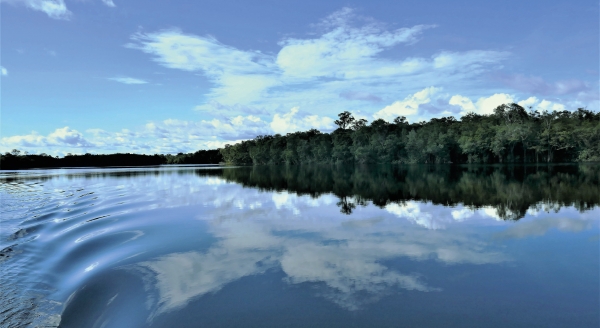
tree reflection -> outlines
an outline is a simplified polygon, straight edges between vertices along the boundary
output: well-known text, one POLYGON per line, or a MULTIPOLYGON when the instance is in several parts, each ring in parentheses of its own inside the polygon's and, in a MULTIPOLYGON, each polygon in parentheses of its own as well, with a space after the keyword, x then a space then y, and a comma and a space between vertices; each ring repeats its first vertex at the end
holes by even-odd
POLYGON ((490 206, 494 207, 500 218, 507 220, 517 220, 523 217, 529 209, 537 206, 541 203, 550 204, 558 208, 571 205, 582 211, 592 209, 600 203, 600 165, 493 166, 485 165, 478 166, 470 165, 455 166, 441 165, 379 165, 373 166, 355 165, 316 165, 312 166, 260 166, 224 169, 218 172, 196 171, 200 176, 220 174, 227 180, 251 187, 269 191, 290 191, 301 195, 306 194, 316 197, 328 193, 334 193, 339 199, 338 205, 342 213, 351 214, 357 205, 365 205, 370 202, 380 207, 409 200, 423 201, 448 206, 455 206, 461 204, 474 209, 490 206))

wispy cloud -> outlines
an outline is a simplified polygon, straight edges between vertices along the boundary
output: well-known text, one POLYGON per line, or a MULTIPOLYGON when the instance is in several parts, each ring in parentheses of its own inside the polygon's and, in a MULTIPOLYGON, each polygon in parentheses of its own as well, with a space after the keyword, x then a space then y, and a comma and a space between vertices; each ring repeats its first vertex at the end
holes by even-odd
POLYGON ((537 219, 537 220, 526 222, 513 226, 501 232, 496 234, 496 237, 503 239, 515 238, 519 239, 534 236, 542 236, 552 229, 569 232, 579 232, 591 228, 594 221, 569 218, 546 217, 548 218, 537 219))
MULTIPOLYGON (((1 0, 1 2, 7 3, 15 5, 23 5, 29 8, 34 10, 43 12, 47 14, 50 18, 67 20, 71 18, 72 12, 68 9, 64 0, 1 0)), ((115 7, 113 0, 101 0, 106 6, 111 7, 115 7)))
POLYGON ((499 77, 500 81, 517 90, 540 95, 562 95, 578 93, 584 91, 586 91, 590 89, 589 85, 583 81, 575 79, 558 81, 553 83, 548 82, 541 77, 533 76, 527 76, 520 74, 514 74, 516 75, 503 76, 499 77))
POLYGON ((111 7, 116 7, 113 1, 114 0, 102 0, 102 1, 106 6, 111 7))
POLYGON ((69 19, 72 14, 67 8, 64 0, 2 0, 2 2, 17 5, 23 5, 31 9, 44 12, 50 17, 54 19, 69 19))
POLYGON ((383 100, 379 97, 374 95, 366 92, 354 91, 346 91, 348 92, 344 92, 340 93, 340 97, 350 100, 358 100, 374 102, 379 102, 383 100))
POLYGON ((1 66, 0 65, 1 76, 8 76, 8 71, 5 67, 1 66))
POLYGON ((267 109, 271 111, 281 108, 299 107, 334 115, 341 110, 366 110, 377 111, 376 102, 381 101, 392 103, 429 86, 468 81, 486 71, 497 67, 510 54, 501 51, 477 50, 462 52, 440 52, 427 57, 409 57, 391 58, 383 55, 384 51, 400 45, 413 46, 425 31, 436 26, 430 25, 420 25, 392 30, 386 29, 383 24, 369 22, 356 25, 352 9, 345 8, 327 17, 317 26, 322 31, 314 37, 304 38, 286 38, 279 42, 280 50, 275 54, 269 54, 258 51, 240 49, 220 43, 215 37, 187 34, 175 29, 159 31, 152 33, 135 33, 127 47, 140 50, 151 55, 156 62, 165 67, 193 72, 199 72, 212 80, 213 86, 206 96, 207 102, 199 105, 198 109, 210 109, 215 102, 228 106, 241 105, 267 109))
POLYGON ((110 80, 125 84, 147 84, 148 82, 144 80, 130 77, 115 77, 111 78, 107 78, 110 80))

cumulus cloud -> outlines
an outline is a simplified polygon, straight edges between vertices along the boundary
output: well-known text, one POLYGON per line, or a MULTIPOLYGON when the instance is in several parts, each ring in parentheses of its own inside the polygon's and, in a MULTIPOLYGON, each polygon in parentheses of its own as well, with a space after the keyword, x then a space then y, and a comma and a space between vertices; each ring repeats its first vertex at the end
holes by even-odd
POLYGON ((47 140, 52 144, 58 144, 56 145, 64 144, 75 147, 81 147, 92 146, 89 142, 83 138, 83 136, 79 131, 73 130, 68 127, 57 129, 53 132, 48 135, 47 140))
POLYGON ((1 76, 8 76, 8 71, 5 67, 1 66, 0 65, 1 76))
POLYGON ((107 78, 110 80, 125 84, 147 84, 148 82, 144 80, 130 77, 115 77, 111 78, 107 78))
POLYGON ((23 5, 31 9, 44 12, 50 17, 54 19, 70 19, 71 13, 67 8, 64 0, 3 0, 2 2, 18 5, 23 5))
POLYGON ((396 116, 412 116, 417 114, 420 105, 426 104, 431 101, 431 96, 440 90, 440 88, 428 87, 407 97, 401 101, 397 101, 385 107, 373 115, 376 118, 382 118, 388 121, 392 121, 396 116))
POLYGON ((493 114, 493 110, 499 105, 511 103, 516 103, 527 109, 530 107, 534 110, 538 110, 542 111, 546 110, 551 111, 560 111, 565 110, 565 106, 562 104, 543 99, 541 100, 535 97, 530 97, 520 101, 516 96, 503 93, 498 93, 491 96, 479 98, 475 103, 470 98, 459 95, 453 95, 450 99, 448 104, 460 107, 463 110, 461 114, 465 114, 469 112, 473 112, 478 114, 485 115, 493 114))
POLYGON ((546 100, 542 100, 537 106, 540 110, 545 111, 561 111, 565 110, 565 106, 561 104, 551 102, 551 101, 546 100))
POLYGON ((493 111, 497 106, 508 103, 513 103, 514 101, 513 96, 506 94, 493 94, 492 96, 486 97, 481 97, 474 104, 469 98, 459 95, 455 95, 450 99, 449 104, 461 107, 463 109, 463 113, 472 112, 479 114, 493 114, 493 111))
POLYGON ((119 131, 108 131, 101 129, 87 129, 85 138, 81 132, 66 127, 55 131, 47 136, 42 136, 34 132, 28 135, 1 138, 0 151, 9 151, 14 148, 30 151, 35 153, 44 152, 48 153, 50 148, 56 153, 62 154, 68 152, 79 153, 88 151, 101 153, 112 152, 155 153, 168 153, 191 152, 201 149, 212 149, 254 138, 258 135, 303 131, 314 129, 329 131, 334 129, 333 119, 328 117, 301 113, 298 108, 292 108, 288 113, 276 114, 269 120, 253 115, 240 115, 230 118, 218 118, 196 121, 169 119, 161 121, 151 122, 132 130, 126 129, 119 131))
POLYGON ((44 149, 62 147, 66 149, 77 148, 79 149, 93 147, 94 145, 86 139, 84 137, 81 133, 68 127, 56 129, 56 130, 46 136, 41 135, 35 132, 25 135, 20 135, 8 137, 3 137, 0 141, 0 147, 6 150, 15 148, 19 149, 24 148, 44 149))
POLYGON ((298 117, 299 107, 294 107, 287 113, 282 115, 276 114, 274 115, 273 120, 270 124, 271 129, 276 133, 283 134, 299 131, 304 131, 312 129, 316 129, 324 131, 330 131, 334 129, 334 120, 328 117, 320 117, 317 115, 306 115, 303 117, 298 117))

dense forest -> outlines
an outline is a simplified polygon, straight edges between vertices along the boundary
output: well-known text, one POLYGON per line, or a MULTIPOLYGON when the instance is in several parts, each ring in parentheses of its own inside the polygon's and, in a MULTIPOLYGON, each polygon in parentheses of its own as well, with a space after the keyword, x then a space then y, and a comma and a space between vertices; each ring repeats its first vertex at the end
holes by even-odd
POLYGON ((122 153, 112 154, 92 154, 76 155, 68 154, 61 158, 43 154, 38 155, 22 153, 18 150, 14 150, 0 155, 0 167, 5 170, 50 167, 79 167, 102 166, 141 166, 171 164, 214 164, 224 161, 219 150, 200 150, 196 152, 187 154, 181 153, 174 155, 169 154, 165 155, 149 155, 122 153))
POLYGON ((369 124, 365 119, 356 119, 347 111, 339 114, 338 129, 330 133, 323 133, 315 129, 283 135, 259 135, 255 139, 213 150, 201 150, 194 153, 171 155, 112 154, 102 155, 68 155, 62 158, 54 157, 45 154, 33 155, 14 150, 0 155, 0 169, 19 169, 49 167, 120 166, 132 166, 174 164, 217 164, 222 162, 238 165, 336 163, 543 163, 600 161, 600 114, 581 108, 573 112, 565 111, 546 112, 527 111, 517 103, 499 105, 490 116, 470 113, 458 120, 453 117, 433 118, 429 122, 408 123, 405 117, 397 117, 392 123, 379 118, 369 124))
POLYGON ((499 105, 490 116, 470 113, 458 120, 453 117, 434 118, 429 121, 409 124, 404 117, 398 117, 391 123, 381 119, 369 123, 363 119, 356 120, 349 112, 342 112, 335 122, 339 128, 329 134, 314 129, 304 132, 297 132, 284 135, 262 135, 235 145, 226 145, 221 151, 226 164, 287 164, 352 162, 361 163, 532 163, 600 161, 600 114, 581 108, 573 112, 565 111, 549 112, 527 111, 517 103, 499 105))

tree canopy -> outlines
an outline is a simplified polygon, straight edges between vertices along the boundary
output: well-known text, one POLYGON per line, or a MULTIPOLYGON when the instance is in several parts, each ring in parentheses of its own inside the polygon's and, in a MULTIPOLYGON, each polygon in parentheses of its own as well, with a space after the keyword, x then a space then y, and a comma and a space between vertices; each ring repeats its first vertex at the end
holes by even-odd
POLYGON ((363 119, 356 120, 349 111, 341 112, 335 123, 339 128, 331 133, 322 133, 316 130, 290 133, 284 135, 262 136, 220 149, 225 162, 232 164, 283 164, 356 162, 361 163, 532 163, 600 161, 600 114, 581 108, 573 112, 565 111, 529 111, 515 103, 499 105, 490 116, 468 113, 459 120, 452 117, 433 118, 429 121, 409 124, 404 116, 397 117, 391 123, 380 118, 370 123, 363 119))
POLYGON ((0 168, 5 169, 15 169, 41 167, 108 166, 127 166, 173 164, 217 164, 223 162, 236 165, 245 164, 263 165, 268 164, 354 163, 526 163, 589 162, 600 161, 600 114, 581 108, 574 111, 529 111, 515 103, 499 105, 491 115, 466 114, 459 120, 453 117, 433 118, 427 122, 409 123, 402 115, 389 122, 379 118, 370 123, 364 119, 355 119, 349 111, 343 111, 335 122, 339 128, 330 133, 323 133, 315 129, 283 135, 260 135, 251 140, 213 150, 200 150, 194 153, 171 155, 110 154, 106 155, 68 155, 62 158, 53 157, 45 154, 34 155, 24 154, 17 150, 0 155, 0 168))

